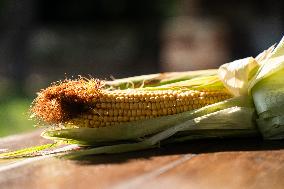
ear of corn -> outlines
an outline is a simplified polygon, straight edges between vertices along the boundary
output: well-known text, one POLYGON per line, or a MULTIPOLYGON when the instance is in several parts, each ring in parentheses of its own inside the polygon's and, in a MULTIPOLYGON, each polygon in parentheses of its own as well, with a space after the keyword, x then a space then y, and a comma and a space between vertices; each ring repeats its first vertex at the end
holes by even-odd
POLYGON ((64 110, 63 103, 71 99, 72 95, 79 93, 75 99, 82 104, 79 112, 65 112, 53 123, 61 125, 45 131, 42 136, 46 138, 85 145, 98 146, 92 149, 80 152, 81 155, 103 153, 115 153, 155 147, 160 144, 175 142, 199 138, 235 136, 240 137, 258 135, 260 130, 265 139, 279 139, 284 138, 283 128, 284 122, 283 101, 284 95, 283 82, 284 59, 283 40, 275 49, 271 48, 255 59, 249 57, 243 65, 238 61, 224 65, 219 73, 226 73, 218 79, 217 73, 200 75, 194 77, 177 79, 168 75, 168 81, 156 78, 160 75, 145 76, 145 81, 142 76, 109 82, 94 93, 91 82, 87 82, 78 91, 73 91, 71 96, 62 88, 59 98, 49 94, 50 100, 57 99, 53 103, 64 110), (238 97, 231 98, 233 94, 238 97), (212 101, 212 93, 215 96, 212 101), (226 87, 230 92, 226 91, 226 87))

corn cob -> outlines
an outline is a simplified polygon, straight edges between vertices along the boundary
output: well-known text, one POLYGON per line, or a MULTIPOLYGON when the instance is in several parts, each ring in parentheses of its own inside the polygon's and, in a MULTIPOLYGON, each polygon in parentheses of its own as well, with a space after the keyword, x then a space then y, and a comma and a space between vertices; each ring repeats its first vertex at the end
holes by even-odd
POLYGON ((51 123, 65 123, 80 127, 103 127, 127 122, 147 119, 176 114, 183 112, 192 110, 230 98, 231 96, 225 89, 212 91, 201 90, 179 89, 152 90, 148 89, 109 90, 102 88, 97 80, 91 80, 87 81, 83 80, 77 81, 68 81, 48 88, 40 93, 32 108, 32 112, 43 121, 51 123))
POLYGON ((125 122, 140 120, 153 118, 161 116, 171 115, 195 109, 224 100, 230 97, 230 95, 223 91, 193 91, 195 90, 181 91, 166 90, 164 91, 140 91, 136 89, 130 90, 103 91, 99 99, 96 98, 93 100, 94 108, 86 114, 81 115, 70 122, 76 125, 81 125, 85 127, 99 127, 119 124, 125 122))

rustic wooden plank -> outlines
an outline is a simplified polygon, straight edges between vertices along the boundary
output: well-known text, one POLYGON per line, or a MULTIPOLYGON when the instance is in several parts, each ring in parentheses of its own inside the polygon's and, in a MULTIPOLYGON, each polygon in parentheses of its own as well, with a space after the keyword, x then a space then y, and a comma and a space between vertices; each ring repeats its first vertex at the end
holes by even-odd
MULTIPOLYGON (((265 142, 258 138, 251 139, 199 140, 170 145, 156 149, 112 155, 103 155, 89 156, 75 160, 69 160, 50 156, 34 158, 11 163, 0 168, 0 188, 88 188, 90 187, 97 188, 195 188, 282 188, 284 184, 281 179, 284 175, 284 145, 283 141, 277 141, 265 142)), ((35 131, 37 132, 0 139, 0 147, 15 149, 32 145, 44 144, 50 142, 39 137, 40 131, 35 131), (30 142, 23 142, 28 139, 30 142)))
MULTIPOLYGON (((199 155, 169 170, 158 175, 154 175, 146 180, 139 182, 143 179, 138 179, 122 183, 115 188, 161 188, 165 189, 178 188, 192 188, 205 189, 209 188, 228 189, 226 188, 235 189, 243 188, 250 189, 268 189, 266 188, 280 189, 284 189, 284 182, 283 178, 284 174, 284 150, 278 150, 280 151, 242 152, 223 152, 199 155)), ((145 177, 143 174, 141 178, 145 177)))
POLYGON ((24 188, 87 188, 91 186, 95 188, 108 188, 109 186, 113 186, 122 181, 130 180, 137 175, 154 170, 179 158, 179 156, 171 156, 166 158, 160 157, 153 157, 149 159, 135 159, 121 163, 114 163, 86 164, 69 160, 63 160, 55 158, 50 158, 33 162, 29 164, 11 169, 0 173, 0 188, 6 187, 11 188, 20 188, 20 186, 24 188))

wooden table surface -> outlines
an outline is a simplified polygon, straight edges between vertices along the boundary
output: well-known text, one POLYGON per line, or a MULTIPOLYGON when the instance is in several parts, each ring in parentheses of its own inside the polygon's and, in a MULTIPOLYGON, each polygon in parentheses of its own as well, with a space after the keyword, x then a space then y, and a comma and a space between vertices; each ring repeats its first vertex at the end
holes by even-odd
MULTIPOLYGON (((138 188, 144 189, 153 188, 157 189, 188 188, 208 189, 216 188, 221 189, 226 188, 241 189, 239 188, 260 189, 284 189, 284 141, 273 141, 265 142, 258 138, 252 139, 229 139, 199 140, 165 146, 160 148, 142 151, 112 155, 100 155, 90 156, 77 160, 69 160, 56 157, 46 156, 31 158, 14 162, 8 162, 0 164, 0 189, 10 189, 16 188, 25 189, 42 188, 40 189, 50 188, 54 189, 61 188, 71 189, 76 188, 138 188)), ((40 131, 36 131, 31 133, 8 137, 0 139, 0 149, 16 149, 50 142, 39 137, 40 131)))

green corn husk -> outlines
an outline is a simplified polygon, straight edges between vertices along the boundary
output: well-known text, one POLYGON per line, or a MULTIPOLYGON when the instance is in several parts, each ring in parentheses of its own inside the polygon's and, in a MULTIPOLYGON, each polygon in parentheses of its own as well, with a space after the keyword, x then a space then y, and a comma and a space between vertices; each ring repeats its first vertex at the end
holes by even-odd
POLYGON ((283 108, 284 104, 284 95, 283 78, 284 70, 282 70, 267 79, 261 81, 254 86, 252 90, 252 94, 256 102, 255 106, 259 116, 257 120, 258 127, 263 135, 266 139, 284 139, 284 112, 283 108))
POLYGON ((233 65, 236 67, 234 71, 231 72, 235 74, 235 78, 242 78, 239 80, 243 83, 239 84, 239 85, 235 83, 230 85, 227 78, 223 80, 226 86, 230 89, 236 93, 240 95, 247 95, 252 96, 255 107, 258 117, 256 120, 258 128, 262 135, 264 139, 284 139, 284 111, 283 107, 284 103, 284 76, 283 78, 284 70, 284 37, 282 39, 274 50, 274 46, 271 47, 258 56, 254 61, 252 61, 244 66, 240 65, 233 65))
POLYGON ((262 134, 265 139, 284 139, 284 108, 283 110, 284 102, 284 76, 283 78, 284 70, 284 37, 278 45, 272 53, 270 53, 268 58, 262 62, 262 64, 260 68, 255 76, 254 80, 250 84, 250 88, 249 88, 254 99, 255 107, 259 117, 257 120, 258 127, 262 134))

